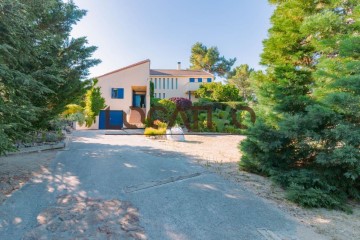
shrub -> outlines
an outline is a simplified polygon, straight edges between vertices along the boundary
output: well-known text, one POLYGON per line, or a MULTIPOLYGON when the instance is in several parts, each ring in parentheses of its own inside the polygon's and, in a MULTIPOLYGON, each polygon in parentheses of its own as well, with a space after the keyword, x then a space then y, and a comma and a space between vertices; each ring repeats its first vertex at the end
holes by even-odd
POLYGON ((161 107, 165 108, 166 112, 160 111, 155 111, 151 116, 151 122, 156 120, 160 120, 168 123, 170 120, 171 116, 175 110, 176 106, 175 103, 167 99, 154 99, 153 107, 161 107))
POLYGON ((158 128, 154 128, 150 127, 145 128, 144 135, 149 136, 164 135, 166 132, 167 127, 167 123, 162 122, 159 120, 155 120, 154 123, 158 128))
POLYGON ((149 136, 164 135, 166 132, 166 128, 160 128, 156 129, 151 127, 147 128, 145 128, 144 135, 149 136))
POLYGON ((219 82, 214 82, 210 83, 206 83, 202 84, 198 90, 197 89, 196 94, 198 97, 207 99, 211 101, 217 102, 238 101, 240 98, 239 94, 239 90, 233 85, 227 84, 223 84, 219 82))
POLYGON ((155 120, 154 122, 154 126, 155 125, 159 128, 165 128, 166 130, 167 126, 167 123, 163 122, 162 122, 159 120, 155 120))
POLYGON ((181 109, 182 110, 187 110, 192 106, 192 102, 188 99, 179 97, 172 97, 174 98, 170 98, 169 100, 175 103, 177 107, 181 109))

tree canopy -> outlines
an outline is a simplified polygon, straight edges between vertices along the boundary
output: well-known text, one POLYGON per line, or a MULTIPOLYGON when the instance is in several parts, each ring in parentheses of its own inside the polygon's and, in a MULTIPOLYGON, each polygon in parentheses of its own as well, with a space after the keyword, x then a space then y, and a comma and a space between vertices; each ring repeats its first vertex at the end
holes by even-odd
POLYGON ((195 94, 200 98, 204 99, 205 100, 216 102, 225 102, 236 101, 240 100, 239 91, 234 85, 227 84, 223 84, 220 82, 210 82, 212 83, 207 83, 201 84, 199 89, 197 90, 195 94))
POLYGON ((227 83, 233 85, 239 89, 241 97, 242 97, 244 101, 248 100, 252 100, 254 96, 253 95, 253 90, 252 90, 250 77, 251 75, 254 70, 250 68, 247 64, 243 64, 241 65, 236 67, 231 71, 229 73, 227 79, 227 83))
POLYGON ((197 42, 192 46, 190 60, 191 65, 190 68, 196 70, 204 70, 221 77, 223 77, 230 71, 236 60, 236 58, 227 59, 223 56, 221 56, 217 47, 211 47, 209 48, 199 42, 197 42))
POLYGON ((297 0, 279 1, 271 0, 277 5, 271 20, 272 24, 268 39, 264 41, 264 50, 261 56, 262 62, 267 68, 266 73, 256 73, 254 77, 255 93, 258 99, 257 114, 257 122, 249 131, 249 137, 240 145, 244 153, 241 164, 244 169, 268 175, 287 189, 288 198, 304 206, 313 207, 345 208, 344 203, 348 197, 360 199, 360 114, 360 84, 359 34, 360 28, 359 19, 360 15, 359 0, 349 0, 317 1, 297 0))
POLYGON ((71 38, 70 34, 73 25, 83 17, 86 12, 78 8, 72 1, 52 0, 45 1, 41 0, 26 1, 22 0, 1 0, 0 5, 0 128, 0 153, 9 149, 14 141, 24 136, 24 133, 33 129, 46 128, 51 120, 64 111, 66 105, 79 101, 85 93, 87 82, 83 81, 89 73, 88 69, 101 61, 90 58, 97 47, 88 46, 86 38, 71 38))

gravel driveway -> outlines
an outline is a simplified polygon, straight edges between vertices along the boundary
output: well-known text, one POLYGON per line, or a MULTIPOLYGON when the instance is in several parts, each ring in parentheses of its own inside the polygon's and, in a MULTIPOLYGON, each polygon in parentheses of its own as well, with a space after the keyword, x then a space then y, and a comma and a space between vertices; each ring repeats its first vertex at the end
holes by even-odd
MULTIPOLYGON (((0 206, 0 239, 324 239, 272 205, 250 192, 240 185, 226 180, 197 163, 212 155, 201 154, 222 145, 220 141, 212 146, 203 146, 200 141, 190 141, 183 143, 172 143, 150 139, 137 135, 106 135, 126 132, 78 131, 73 133, 72 140, 67 149, 58 153, 56 157, 51 163, 47 171, 33 179, 17 191, 0 206)), ((236 158, 237 150, 223 152, 214 157, 221 159, 236 158)), ((235 146, 238 140, 234 139, 235 146)), ((203 136, 215 138, 215 136, 203 136)))

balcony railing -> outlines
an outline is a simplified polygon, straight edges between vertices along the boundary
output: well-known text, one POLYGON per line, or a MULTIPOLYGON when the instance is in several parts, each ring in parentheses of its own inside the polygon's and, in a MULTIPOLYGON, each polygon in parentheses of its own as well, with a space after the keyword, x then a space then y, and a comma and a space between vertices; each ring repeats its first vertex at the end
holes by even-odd
POLYGON ((186 82, 185 89, 186 93, 190 92, 188 91, 193 92, 199 89, 200 85, 204 82, 188 82, 187 84, 186 82))

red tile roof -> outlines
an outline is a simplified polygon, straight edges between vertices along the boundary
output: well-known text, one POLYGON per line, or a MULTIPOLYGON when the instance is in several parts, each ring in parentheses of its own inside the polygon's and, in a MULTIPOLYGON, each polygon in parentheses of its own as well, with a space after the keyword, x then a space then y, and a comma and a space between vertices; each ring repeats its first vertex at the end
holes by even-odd
POLYGON ((148 59, 146 59, 146 60, 138 62, 122 68, 118 69, 108 73, 102 75, 95 78, 98 78, 108 75, 124 70, 130 68, 146 63, 151 61, 148 59))

